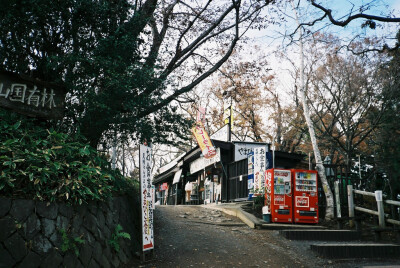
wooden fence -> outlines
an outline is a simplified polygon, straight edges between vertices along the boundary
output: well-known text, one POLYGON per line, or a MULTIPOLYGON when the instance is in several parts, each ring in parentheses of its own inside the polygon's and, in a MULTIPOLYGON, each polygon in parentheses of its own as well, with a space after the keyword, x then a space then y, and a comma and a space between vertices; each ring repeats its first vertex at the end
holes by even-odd
MULTIPOLYGON (((384 206, 385 205, 391 206, 400 207, 400 202, 392 200, 383 200, 387 197, 379 190, 374 192, 369 192, 353 189, 353 185, 347 185, 349 215, 350 219, 355 217, 355 211, 366 213, 372 215, 378 216, 379 223, 379 227, 383 228, 386 227, 386 222, 395 225, 400 225, 400 221, 389 217, 391 216, 385 213, 384 206), (359 206, 356 206, 354 202, 354 194, 366 196, 370 196, 375 197, 377 208, 377 210, 373 210, 359 206)), ((339 205, 339 211, 340 209, 340 203, 339 205)))

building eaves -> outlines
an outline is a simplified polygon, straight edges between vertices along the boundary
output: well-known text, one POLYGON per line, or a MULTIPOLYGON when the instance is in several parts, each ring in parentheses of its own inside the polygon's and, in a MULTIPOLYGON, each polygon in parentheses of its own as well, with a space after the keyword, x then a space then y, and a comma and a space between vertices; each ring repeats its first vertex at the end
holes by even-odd
POLYGON ((176 164, 176 165, 161 174, 156 175, 153 179, 153 184, 157 184, 166 181, 169 177, 173 177, 175 173, 179 170, 178 164, 176 164))

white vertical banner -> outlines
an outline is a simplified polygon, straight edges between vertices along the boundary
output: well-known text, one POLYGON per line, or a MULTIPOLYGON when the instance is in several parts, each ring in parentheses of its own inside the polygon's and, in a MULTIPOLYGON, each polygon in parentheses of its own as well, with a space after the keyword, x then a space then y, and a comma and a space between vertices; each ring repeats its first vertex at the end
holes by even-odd
POLYGON ((255 192, 260 191, 264 188, 265 184, 264 182, 265 178, 265 173, 266 161, 265 163, 266 157, 266 148, 267 147, 263 146, 262 147, 258 147, 254 148, 254 190, 255 192))
POLYGON ((266 159, 266 146, 259 148, 260 170, 260 182, 259 180, 260 189, 263 191, 265 191, 265 172, 267 164, 266 159))
POLYGON ((152 159, 152 148, 141 144, 139 151, 140 157, 140 181, 141 197, 142 219, 142 246, 143 252, 154 248, 154 240, 153 211, 153 207, 154 199, 151 181, 152 159))

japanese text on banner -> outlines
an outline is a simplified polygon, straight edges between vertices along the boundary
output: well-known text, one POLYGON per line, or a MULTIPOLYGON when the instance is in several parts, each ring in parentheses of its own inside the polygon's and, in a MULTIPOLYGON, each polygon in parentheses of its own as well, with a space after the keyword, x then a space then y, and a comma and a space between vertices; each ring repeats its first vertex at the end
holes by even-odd
POLYGON ((154 242, 153 209, 153 202, 151 178, 152 160, 152 152, 151 148, 140 144, 140 151, 139 149, 140 157, 140 170, 141 192, 142 220, 143 251, 149 250, 154 248, 154 242))
POLYGON ((192 132, 195 137, 204 157, 204 158, 208 159, 214 157, 216 154, 216 150, 214 146, 212 144, 211 140, 208 135, 202 123, 203 122, 197 122, 195 126, 192 128, 192 132))

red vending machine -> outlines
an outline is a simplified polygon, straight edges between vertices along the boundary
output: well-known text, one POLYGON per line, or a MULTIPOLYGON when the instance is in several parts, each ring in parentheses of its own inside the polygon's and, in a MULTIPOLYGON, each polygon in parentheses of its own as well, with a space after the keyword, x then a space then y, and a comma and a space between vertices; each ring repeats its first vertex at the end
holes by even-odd
POLYGON ((293 199, 294 203, 293 205, 294 223, 318 223, 318 194, 317 190, 318 188, 317 171, 311 170, 298 170, 292 169, 293 183, 293 199))
POLYGON ((265 206, 269 207, 272 222, 277 222, 292 223, 292 201, 292 186, 291 171, 283 169, 266 169, 265 180, 266 191, 265 196, 265 206))

